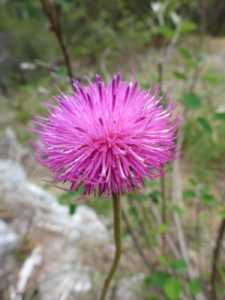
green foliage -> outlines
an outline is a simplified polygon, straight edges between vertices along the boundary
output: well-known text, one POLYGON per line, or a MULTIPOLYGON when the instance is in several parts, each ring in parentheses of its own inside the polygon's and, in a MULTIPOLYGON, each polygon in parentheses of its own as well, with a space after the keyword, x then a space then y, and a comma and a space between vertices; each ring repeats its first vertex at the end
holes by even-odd
POLYGON ((158 255, 158 260, 161 266, 165 267, 169 267, 170 265, 170 260, 167 256, 161 255, 159 257, 158 255))
POLYGON ((202 117, 198 117, 198 121, 202 127, 204 129, 206 133, 211 134, 213 133, 213 129, 210 123, 206 118, 202 117))
POLYGON ((171 263, 171 265, 174 271, 178 273, 182 273, 186 272, 187 268, 187 263, 182 259, 173 259, 171 263))
POLYGON ((200 278, 197 278, 189 282, 188 287, 189 291, 191 295, 197 295, 201 290, 202 289, 201 282, 200 278))
POLYGON ((203 80, 204 80, 208 83, 213 85, 218 84, 222 82, 222 78, 220 73, 216 70, 212 70, 214 69, 210 70, 203 76, 203 80))
POLYGON ((178 205, 173 204, 172 206, 171 204, 171 210, 177 214, 181 215, 183 213, 183 209, 178 205))
POLYGON ((16 261, 20 262, 20 263, 24 261, 30 254, 34 246, 29 236, 25 235, 23 237, 22 235, 19 246, 13 253, 13 255, 16 261))
POLYGON ((168 281, 170 277, 170 274, 166 272, 162 271, 157 271, 155 272, 154 272, 150 275, 146 277, 145 282, 146 285, 148 286, 153 285, 159 288, 161 288, 165 285, 166 281, 168 281))
POLYGON ((164 290, 167 297, 171 300, 176 300, 180 299, 180 297, 182 290, 182 285, 180 280, 173 278, 171 278, 167 280, 164 286, 164 290))
POLYGON ((189 63, 189 62, 193 62, 194 60, 192 55, 190 51, 186 48, 180 47, 182 48, 179 48, 180 55, 189 63))
POLYGON ((196 197, 196 192, 190 189, 185 189, 187 190, 183 190, 183 198, 185 198, 185 200, 188 199, 194 199, 192 198, 196 197))
POLYGON ((175 34, 174 30, 171 29, 167 27, 155 27, 153 30, 153 34, 162 36, 167 40, 171 40, 175 34))
POLYGON ((70 204, 69 207, 69 214, 72 215, 75 213, 76 209, 76 204, 70 204))
POLYGON ((68 191, 70 192, 66 192, 59 196, 58 199, 59 203, 64 204, 69 204, 70 202, 74 200, 74 199, 78 193, 74 191, 68 191))
POLYGON ((150 85, 150 83, 141 83, 141 85, 142 89, 147 90, 149 89, 150 85))
POLYGON ((214 119, 217 120, 225 122, 225 113, 215 113, 213 116, 214 119))
POLYGON ((223 218, 225 218, 225 209, 221 210, 216 214, 219 216, 223 218))
POLYGON ((150 275, 146 277, 145 282, 146 286, 150 287, 152 286, 157 288, 164 292, 166 296, 169 300, 179 300, 182 292, 182 284, 180 280, 176 278, 171 276, 168 272, 162 271, 157 271, 155 272, 154 272, 150 275))
POLYGON ((182 72, 178 71, 174 70, 176 71, 173 71, 173 74, 175 78, 182 80, 186 80, 187 78, 186 74, 182 72))
POLYGON ((149 195, 150 200, 157 204, 159 202, 160 192, 156 190, 153 190, 149 195))
POLYGON ((75 202, 77 198, 81 197, 82 193, 82 190, 81 190, 77 192, 73 191, 66 192, 59 196, 58 199, 59 203, 63 204, 64 205, 68 206, 68 209, 69 215, 73 215, 75 213, 76 209, 77 203, 75 203, 75 202))
POLYGON ((202 101, 201 99, 196 93, 192 92, 188 92, 183 95, 183 99, 182 99, 185 106, 190 109, 193 110, 193 111, 198 109, 202 107, 202 101))
POLYGON ((16 120, 22 123, 26 123, 31 119, 31 115, 30 112, 26 111, 18 111, 16 116, 16 120))
POLYGON ((105 217, 109 217, 107 216, 111 215, 112 209, 112 202, 107 199, 99 199, 93 198, 91 197, 88 202, 89 206, 93 208, 101 215, 105 217))
POLYGON ((160 224, 158 230, 159 230, 159 234, 163 234, 167 232, 169 230, 168 226, 164 224, 160 224))
POLYGON ((186 21, 182 21, 179 29, 181 33, 187 33, 195 31, 199 28, 198 27, 196 23, 186 21))

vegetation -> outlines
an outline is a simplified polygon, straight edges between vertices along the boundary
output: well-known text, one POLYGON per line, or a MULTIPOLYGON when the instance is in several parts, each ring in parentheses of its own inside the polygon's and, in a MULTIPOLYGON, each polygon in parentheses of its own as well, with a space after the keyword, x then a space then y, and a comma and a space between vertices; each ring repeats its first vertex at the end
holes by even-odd
MULTIPOLYGON (((200 295, 209 300, 224 299, 225 270, 224 243, 225 219, 225 194, 224 185, 225 163, 224 159, 225 147, 224 64, 222 60, 225 49, 225 41, 223 35, 225 31, 225 5, 223 0, 188 1, 184 0, 147 1, 65 0, 27 1, 6 0, 0 2, 0 42, 1 46, 0 61, 0 109, 4 125, 13 127, 22 143, 26 143, 30 138, 27 128, 30 120, 35 114, 43 112, 42 104, 56 93, 55 84, 65 91, 71 92, 68 74, 70 66, 74 77, 85 82, 85 74, 93 78, 96 73, 101 73, 106 80, 116 71, 120 71, 128 79, 133 68, 144 89, 148 87, 150 81, 154 83, 160 82, 162 91, 168 91, 177 104, 182 120, 182 132, 176 143, 181 149, 181 156, 172 166, 168 166, 168 171, 164 179, 152 182, 146 181, 146 187, 142 194, 132 193, 123 198, 123 239, 125 244, 131 238, 132 242, 124 251, 140 256, 143 265, 128 267, 122 275, 126 276, 142 271, 146 273, 144 295, 147 300, 160 300, 199 299, 200 295), (69 63, 65 64, 66 60, 62 42, 69 57, 69 63)), ((81 192, 60 193, 58 199, 61 204, 68 205, 70 214, 75 213, 77 203, 73 200, 81 197, 81 192)), ((103 216, 111 216, 111 202, 92 198, 85 201, 103 216)))

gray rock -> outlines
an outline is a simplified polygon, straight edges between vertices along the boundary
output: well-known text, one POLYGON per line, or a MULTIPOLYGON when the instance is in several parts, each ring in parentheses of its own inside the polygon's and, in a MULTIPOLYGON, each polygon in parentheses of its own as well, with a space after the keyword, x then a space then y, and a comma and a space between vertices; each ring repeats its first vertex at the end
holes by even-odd
POLYGON ((2 191, 6 190, 10 190, 16 186, 20 186, 18 185, 23 184, 26 182, 25 174, 22 168, 16 163, 12 160, 11 159, 7 159, 5 160, 1 159, 0 166, 0 188, 2 191))
MULTIPOLYGON (((97 296, 92 293, 93 286, 98 281, 100 274, 93 264, 102 261, 102 255, 105 253, 112 255, 112 249, 109 243, 108 232, 106 227, 93 209, 84 205, 78 205, 75 213, 72 217, 68 213, 68 208, 59 204, 55 198, 48 192, 28 180, 20 164, 10 159, 0 159, 0 194, 1 200, 0 205, 16 230, 21 235, 25 234, 31 238, 34 243, 40 245, 43 250, 43 264, 40 271, 36 270, 32 276, 33 285, 37 286, 39 290, 40 298, 44 300, 62 299, 66 300, 79 299, 86 299, 95 300, 97 296)), ((15 282, 14 288, 15 290, 17 285, 15 282)))
POLYGON ((17 246, 19 241, 19 237, 13 229, 7 223, 0 219, 0 260, 2 259, 5 254, 12 250, 17 246))
POLYGON ((115 292, 114 298, 112 299, 117 300, 140 300, 145 299, 143 292, 144 288, 144 281, 145 275, 141 273, 128 278, 125 278, 123 279, 119 282, 115 292))
POLYGON ((22 147, 17 140, 16 136, 12 129, 10 128, 6 128, 4 134, 3 138, 1 138, 0 143, 0 157, 3 158, 10 158, 14 160, 15 161, 20 162, 25 158, 23 157, 27 157, 29 153, 29 150, 22 147))

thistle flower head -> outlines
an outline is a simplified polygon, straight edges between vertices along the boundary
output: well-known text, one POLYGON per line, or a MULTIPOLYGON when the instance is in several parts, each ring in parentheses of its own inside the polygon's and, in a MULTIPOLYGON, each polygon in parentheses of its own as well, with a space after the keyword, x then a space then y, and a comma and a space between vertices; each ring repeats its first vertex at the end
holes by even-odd
POLYGON ((105 84, 97 74, 95 83, 88 81, 88 86, 82 87, 78 81, 74 81, 74 94, 70 96, 65 95, 56 97, 57 105, 47 105, 49 115, 45 118, 36 117, 34 121, 36 125, 33 130, 40 143, 34 145, 39 153, 38 158, 41 163, 53 172, 55 178, 64 183, 69 181, 71 190, 76 190, 83 186, 85 196, 92 193, 109 196, 113 193, 120 194, 135 189, 140 190, 144 185, 144 178, 154 179, 158 176, 163 175, 163 166, 173 160, 176 154, 175 136, 179 120, 174 115, 175 105, 167 101, 166 95, 160 96, 159 88, 151 87, 148 91, 142 90, 137 81, 128 83, 121 80, 120 75, 115 75, 112 82, 105 84))

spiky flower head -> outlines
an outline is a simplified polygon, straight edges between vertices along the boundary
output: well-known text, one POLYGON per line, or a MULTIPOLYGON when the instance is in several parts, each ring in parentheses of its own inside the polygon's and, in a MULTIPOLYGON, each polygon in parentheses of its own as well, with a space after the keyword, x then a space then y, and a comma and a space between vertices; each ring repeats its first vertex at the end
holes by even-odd
POLYGON ((118 194, 129 192, 134 188, 139 191, 144 185, 144 177, 152 180, 159 176, 163 175, 163 167, 175 158, 176 153, 175 138, 179 120, 174 114, 175 106, 168 99, 166 95, 160 96, 159 87, 155 88, 151 87, 148 91, 143 90, 137 82, 132 81, 128 83, 121 80, 120 75, 115 75, 112 82, 105 84, 97 74, 95 83, 88 81, 88 86, 82 87, 78 81, 74 81, 74 94, 57 96, 57 105, 47 105, 49 115, 45 118, 36 117, 34 122, 36 126, 34 130, 39 141, 35 146, 39 154, 38 159, 42 164, 53 172, 53 176, 62 183, 70 182, 70 190, 77 190, 83 185, 84 195, 95 194, 109 196, 113 193, 118 194))

